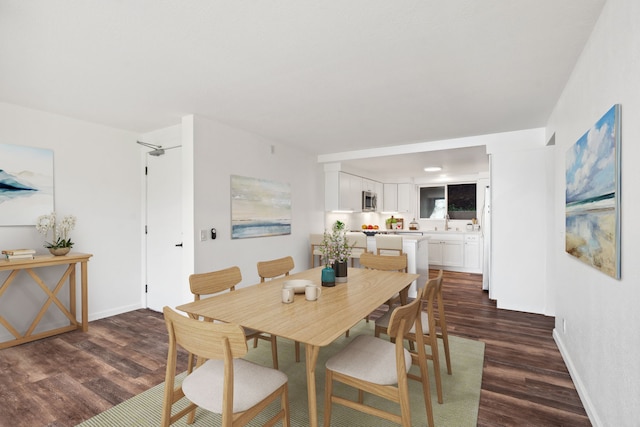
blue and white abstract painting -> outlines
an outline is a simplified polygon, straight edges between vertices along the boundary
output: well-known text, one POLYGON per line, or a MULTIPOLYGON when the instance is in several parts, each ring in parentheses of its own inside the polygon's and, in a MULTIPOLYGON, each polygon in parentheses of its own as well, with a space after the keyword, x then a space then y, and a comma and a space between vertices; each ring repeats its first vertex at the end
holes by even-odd
POLYGON ((615 278, 620 278, 620 105, 616 104, 587 132, 568 150, 566 157, 566 251, 586 263, 615 278))
POLYGON ((0 144, 0 225, 4 226, 27 225, 34 225, 38 217, 54 211, 53 174, 53 150, 7 144, 0 144))
POLYGON ((247 177, 231 175, 231 197, 232 239, 236 239, 271 236, 291 234, 291 189, 289 184, 247 177))

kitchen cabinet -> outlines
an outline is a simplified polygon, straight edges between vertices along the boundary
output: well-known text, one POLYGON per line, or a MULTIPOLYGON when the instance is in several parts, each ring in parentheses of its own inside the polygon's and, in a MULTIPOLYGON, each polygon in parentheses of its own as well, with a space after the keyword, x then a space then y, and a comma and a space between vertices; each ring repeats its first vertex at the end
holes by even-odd
POLYGON ((361 177, 338 171, 327 171, 325 174, 325 211, 343 211, 362 212, 362 184, 363 180, 361 177))
POLYGON ((398 184, 389 184, 385 183, 383 186, 383 199, 382 212, 397 212, 397 206, 398 196, 397 192, 398 184))
POLYGON ((464 267, 464 262, 463 239, 463 234, 437 234, 429 234, 430 237, 428 255, 429 253, 429 264, 447 267, 464 267))
POLYGON ((408 184, 404 183, 402 184, 397 184, 397 211, 400 213, 409 213, 413 214, 414 206, 414 202, 415 190, 413 184, 408 184))
POLYGON ((475 273, 482 273, 482 247, 480 234, 476 233, 448 232, 441 232, 439 233, 428 233, 429 238, 429 264, 435 268, 442 268, 448 270, 475 273))
POLYGON ((466 234, 464 237, 464 268, 472 270, 480 270, 481 266, 480 236, 478 235, 466 234))
POLYGON ((385 183, 383 186, 384 195, 383 208, 382 210, 386 212, 413 213, 414 203, 413 204, 414 196, 414 185, 405 183, 401 184, 389 184, 385 183))

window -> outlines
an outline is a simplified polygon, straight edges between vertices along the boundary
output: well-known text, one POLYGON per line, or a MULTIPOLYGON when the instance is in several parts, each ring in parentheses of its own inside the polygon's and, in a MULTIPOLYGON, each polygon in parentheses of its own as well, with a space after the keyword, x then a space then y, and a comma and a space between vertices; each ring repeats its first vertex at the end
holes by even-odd
POLYGON ((441 186, 437 187, 419 187, 419 198, 420 202, 419 206, 421 219, 443 219, 446 215, 446 211, 445 186, 441 186))
POLYGON ((419 201, 420 219, 444 219, 448 214, 450 219, 471 219, 477 217, 476 188, 476 183, 470 184, 453 184, 441 186, 425 186, 419 188, 419 201))

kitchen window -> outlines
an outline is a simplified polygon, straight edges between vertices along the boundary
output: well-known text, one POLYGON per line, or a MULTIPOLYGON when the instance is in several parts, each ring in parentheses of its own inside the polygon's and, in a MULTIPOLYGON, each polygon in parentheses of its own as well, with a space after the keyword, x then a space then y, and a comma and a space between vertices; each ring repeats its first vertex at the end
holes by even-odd
POLYGON ((420 219, 444 219, 448 214, 450 219, 468 219, 477 218, 476 183, 464 183, 462 184, 451 184, 440 186, 423 186, 419 187, 419 203, 420 219))

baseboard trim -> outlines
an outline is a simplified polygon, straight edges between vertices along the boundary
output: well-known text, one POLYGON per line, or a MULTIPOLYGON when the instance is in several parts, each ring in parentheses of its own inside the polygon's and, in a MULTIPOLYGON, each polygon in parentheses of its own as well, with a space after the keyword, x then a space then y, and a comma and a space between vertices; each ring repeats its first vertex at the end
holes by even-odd
POLYGON ((593 426, 596 427, 604 426, 597 414, 596 408, 593 405, 586 389, 576 368, 562 339, 561 335, 555 327, 553 333, 553 337, 569 372, 588 417, 593 426))
POLYGON ((133 305, 119 307, 107 310, 101 312, 91 313, 89 316, 89 321, 99 320, 100 319, 113 316, 143 308, 146 308, 140 304, 131 304, 133 305))

